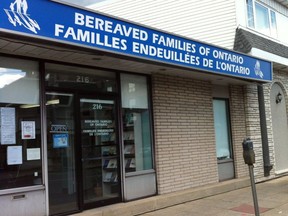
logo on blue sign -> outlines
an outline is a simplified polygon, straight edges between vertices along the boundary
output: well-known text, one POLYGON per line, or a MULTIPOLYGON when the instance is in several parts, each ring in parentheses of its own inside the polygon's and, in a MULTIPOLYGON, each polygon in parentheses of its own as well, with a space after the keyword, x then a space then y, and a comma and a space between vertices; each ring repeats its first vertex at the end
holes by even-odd
POLYGON ((16 27, 17 25, 22 26, 36 34, 37 34, 37 30, 40 30, 40 26, 38 24, 36 20, 31 19, 29 14, 27 14, 28 8, 28 4, 26 0, 16 0, 10 4, 10 10, 8 9, 4 9, 4 10, 8 17, 9 22, 15 26, 16 27))
POLYGON ((257 59, 254 69, 255 75, 258 76, 263 79, 264 75, 262 71, 261 70, 261 65, 259 61, 257 59))

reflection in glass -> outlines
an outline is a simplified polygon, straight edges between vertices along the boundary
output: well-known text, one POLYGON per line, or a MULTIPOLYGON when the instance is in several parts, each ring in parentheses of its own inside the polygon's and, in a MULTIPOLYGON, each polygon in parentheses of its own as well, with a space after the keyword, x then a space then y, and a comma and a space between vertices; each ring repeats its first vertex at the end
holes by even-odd
POLYGON ((257 19, 256 25, 256 29, 257 29, 262 32, 266 34, 270 34, 269 23, 269 19, 268 8, 265 7, 257 3, 255 3, 256 15, 256 21, 257 19))
POLYGON ((253 4, 253 0, 246 0, 247 8, 247 12, 248 26, 252 28, 256 27, 255 26, 254 17, 253 4))
POLYGON ((0 60, 0 98, 2 103, 13 103, 25 105, 39 105, 39 81, 38 64, 34 62, 17 59, 13 59, 1 57, 0 60))
POLYGON ((276 14, 275 12, 270 10, 271 24, 271 36, 276 37, 277 37, 277 27, 276 18, 276 14))
POLYGON ((26 76, 26 72, 24 72, 21 70, 14 69, 0 68, 0 88, 2 88, 6 86, 7 85, 9 85, 14 82, 26 76))

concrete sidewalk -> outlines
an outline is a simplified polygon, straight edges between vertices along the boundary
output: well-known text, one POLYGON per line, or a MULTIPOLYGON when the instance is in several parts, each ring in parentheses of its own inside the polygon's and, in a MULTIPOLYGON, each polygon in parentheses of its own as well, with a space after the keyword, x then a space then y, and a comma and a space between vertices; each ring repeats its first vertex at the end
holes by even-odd
MULTIPOLYGON (((249 216, 254 215, 254 209, 252 193, 250 185, 250 179, 244 180, 233 180, 220 183, 206 187, 197 189, 193 191, 184 191, 177 193, 173 193, 166 195, 162 195, 130 202, 126 203, 121 203, 105 207, 88 210, 74 216, 130 216, 134 215, 149 216, 249 216)), ((288 216, 288 175, 261 183, 256 185, 260 214, 262 216, 288 216)))
MULTIPOLYGON (((150 213, 142 214, 142 216, 210 216, 247 216, 254 215, 254 208, 251 187, 248 187, 241 189, 205 198, 189 202, 171 207, 156 211, 150 213)), ((256 186, 260 215, 267 216, 288 216, 288 176, 279 178, 258 184, 256 186)))

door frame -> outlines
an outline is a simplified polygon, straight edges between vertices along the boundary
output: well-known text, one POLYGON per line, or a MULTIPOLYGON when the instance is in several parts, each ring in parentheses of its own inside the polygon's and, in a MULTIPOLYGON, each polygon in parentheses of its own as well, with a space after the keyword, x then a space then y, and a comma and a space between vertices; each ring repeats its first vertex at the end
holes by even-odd
POLYGON ((120 138, 120 126, 119 117, 120 119, 119 110, 119 106, 118 99, 117 95, 106 94, 100 93, 94 93, 80 92, 78 91, 75 95, 75 110, 77 113, 75 116, 75 140, 77 144, 75 150, 76 156, 75 154, 76 164, 76 173, 78 177, 77 179, 78 195, 80 211, 112 204, 122 201, 122 187, 121 156, 122 152, 120 138), (92 203, 85 204, 84 201, 83 184, 84 186, 83 180, 82 153, 81 132, 81 128, 80 105, 80 98, 94 99, 105 100, 110 100, 114 101, 115 121, 115 130, 116 134, 115 139, 118 144, 116 146, 118 154, 117 157, 117 161, 118 165, 117 169, 119 185, 119 197, 112 198, 110 199, 97 201, 92 203))
MULTIPOLYGON (((117 94, 110 94, 80 91, 70 90, 66 90, 51 88, 46 88, 44 95, 48 93, 69 94, 73 95, 73 106, 75 114, 74 117, 75 132, 74 139, 75 144, 74 148, 75 170, 76 175, 75 176, 77 194, 78 210, 74 210, 65 212, 62 214, 76 213, 85 210, 106 205, 108 205, 120 202, 123 200, 123 194, 122 187, 123 189, 122 172, 121 168, 122 164, 121 158, 122 152, 120 134, 121 130, 120 125, 119 99, 117 94), (117 169, 119 185, 119 197, 99 201, 91 203, 84 204, 83 181, 82 156, 81 133, 80 101, 81 98, 95 99, 106 100, 110 100, 114 101, 115 121, 115 129, 116 135, 115 139, 118 144, 116 148, 118 152, 117 159, 118 165, 117 169)), ((45 122, 47 122, 47 113, 45 108, 45 122)), ((48 163, 47 165, 47 180, 49 177, 48 163)), ((45 141, 48 135, 46 132, 45 141)), ((48 197, 49 199, 49 193, 47 191, 48 197)), ((47 162, 48 160, 48 153, 47 155, 47 162)), ((50 188, 46 189, 49 191, 50 188)), ((50 205, 47 206, 50 208, 50 205)))

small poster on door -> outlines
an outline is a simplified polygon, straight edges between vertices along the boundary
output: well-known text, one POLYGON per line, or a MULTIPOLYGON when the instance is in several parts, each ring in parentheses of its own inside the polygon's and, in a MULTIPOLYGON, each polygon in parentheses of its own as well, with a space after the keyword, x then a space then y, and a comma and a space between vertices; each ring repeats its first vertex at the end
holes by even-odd
POLYGON ((22 121, 21 124, 22 134, 22 138, 23 140, 30 139, 35 139, 35 135, 36 131, 35 126, 35 122, 33 121, 22 121))
POLYGON ((68 133, 64 133, 60 134, 53 134, 53 148, 64 148, 68 147, 68 133))

